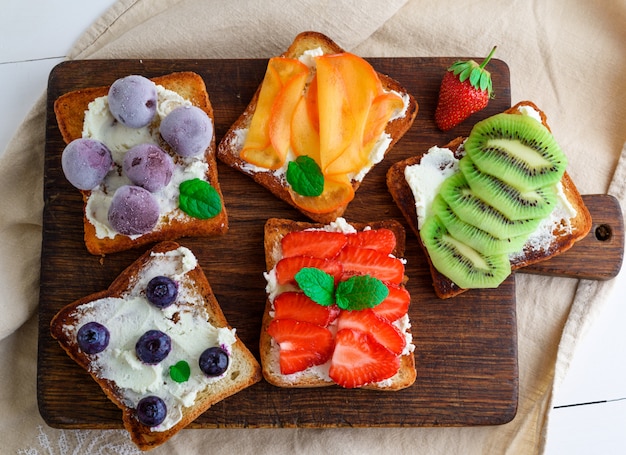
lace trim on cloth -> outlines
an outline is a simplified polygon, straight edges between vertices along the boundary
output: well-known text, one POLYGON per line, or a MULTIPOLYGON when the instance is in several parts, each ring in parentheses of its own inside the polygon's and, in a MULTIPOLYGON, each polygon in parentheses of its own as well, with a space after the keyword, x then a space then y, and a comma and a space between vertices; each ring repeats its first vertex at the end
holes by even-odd
POLYGON ((143 453, 129 440, 128 432, 121 430, 55 430, 50 434, 46 433, 43 426, 39 425, 37 439, 39 446, 33 446, 18 450, 17 455, 76 455, 81 454, 104 455, 135 455, 143 453))

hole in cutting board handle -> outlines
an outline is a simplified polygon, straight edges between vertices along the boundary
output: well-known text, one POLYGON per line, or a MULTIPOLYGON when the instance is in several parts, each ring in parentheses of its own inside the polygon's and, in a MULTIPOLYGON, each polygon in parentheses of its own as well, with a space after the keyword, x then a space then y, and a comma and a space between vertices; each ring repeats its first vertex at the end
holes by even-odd
POLYGON ((612 230, 610 226, 606 224, 602 224, 598 226, 597 226, 595 230, 595 236, 597 240, 602 241, 607 241, 611 239, 612 235, 612 230))

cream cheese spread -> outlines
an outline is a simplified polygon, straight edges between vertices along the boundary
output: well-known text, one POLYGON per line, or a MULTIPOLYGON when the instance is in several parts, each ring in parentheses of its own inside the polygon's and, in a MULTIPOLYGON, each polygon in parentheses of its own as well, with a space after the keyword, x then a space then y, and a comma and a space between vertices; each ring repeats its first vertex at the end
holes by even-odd
MULTIPOLYGON (((458 171, 458 160, 452 150, 434 146, 421 158, 420 163, 405 167, 405 178, 412 191, 415 202, 418 219, 418 228, 421 228, 424 221, 429 214, 432 202, 444 180, 458 171)), ((529 237, 523 248, 518 252, 510 254, 511 260, 524 256, 526 251, 544 251, 549 248, 554 238, 553 232, 557 229, 566 232, 571 232, 572 228, 571 221, 576 216, 577 212, 564 193, 562 184, 559 180, 555 186, 557 197, 557 203, 553 211, 546 217, 529 237)), ((539 113, 531 107, 524 105, 520 111, 523 115, 527 115, 536 120, 541 121, 539 113)))
MULTIPOLYGON (((284 292, 299 290, 295 285, 279 285, 276 278, 276 266, 264 274, 267 283, 266 288, 266 292, 271 305, 269 315, 273 317, 273 304, 275 297, 284 292)), ((328 373, 331 363, 329 359, 326 363, 310 367, 302 371, 282 376, 284 380, 292 383, 296 383, 304 376, 314 375, 315 377, 328 382, 333 382, 328 373)), ((411 326, 408 314, 402 317, 393 323, 405 337, 406 343, 405 348, 400 355, 406 355, 414 352, 415 348, 412 335, 410 331, 411 326)), ((338 217, 335 221, 328 224, 318 229, 333 232, 342 232, 346 234, 356 232, 356 229, 342 217, 338 217)), ((271 343, 271 347, 270 363, 274 371, 280 371, 279 362, 279 346, 272 338, 271 343)), ((335 320, 329 324, 328 328, 334 336, 337 330, 337 321, 335 320)), ((282 255, 279 248, 272 252, 275 262, 279 261, 282 255)), ((390 383, 393 379, 393 377, 377 384, 381 386, 390 383)), ((317 230, 317 228, 313 228, 309 230, 317 230)), ((365 230, 370 229, 370 227, 366 227, 365 230)))
MULTIPOLYGON (((107 96, 97 98, 88 105, 83 126, 83 138, 95 139, 105 143, 113 155, 114 169, 110 171, 101 184, 92 190, 86 204, 85 215, 95 229, 97 238, 112 238, 119 234, 108 223, 108 212, 114 193, 120 186, 131 184, 130 180, 121 172, 125 153, 134 146, 145 143, 156 144, 168 152, 169 148, 160 136, 159 129, 161 121, 176 107, 192 105, 190 101, 186 100, 177 93, 157 84, 158 105, 154 119, 148 126, 136 129, 127 127, 115 120, 108 108, 107 96)), ((174 170, 170 183, 159 191, 152 193, 160 208, 160 217, 155 227, 156 231, 170 219, 184 219, 188 216, 178 208, 179 186, 183 181, 198 178, 205 180, 208 169, 208 164, 202 155, 184 158, 172 153, 175 163, 174 170)), ((129 238, 141 237, 137 235, 129 238)))
POLYGON ((74 325, 67 325, 62 329, 70 339, 75 339, 78 329, 87 322, 96 321, 106 326, 110 333, 110 342, 105 350, 93 356, 89 369, 98 376, 114 382, 118 388, 117 392, 127 407, 135 408, 140 399, 148 395, 157 395, 166 403, 167 413, 165 421, 150 430, 159 432, 169 429, 182 419, 184 409, 193 405, 198 393, 208 389, 227 375, 228 370, 218 377, 208 377, 199 369, 198 360, 202 352, 209 347, 220 346, 230 353, 236 340, 234 329, 216 327, 209 323, 202 295, 198 293, 187 274, 196 267, 197 261, 192 252, 183 246, 175 250, 153 255, 130 289, 120 297, 107 297, 82 305, 78 309, 80 314, 74 325), (169 335, 172 342, 171 351, 163 361, 156 365, 148 365, 141 362, 135 354, 135 343, 140 336, 154 328, 169 335), (176 303, 164 309, 157 308, 145 298, 146 284, 155 276, 167 276, 178 282, 178 294, 176 303), (186 360, 192 370, 188 381, 179 384, 169 377, 169 367, 182 360, 186 360))

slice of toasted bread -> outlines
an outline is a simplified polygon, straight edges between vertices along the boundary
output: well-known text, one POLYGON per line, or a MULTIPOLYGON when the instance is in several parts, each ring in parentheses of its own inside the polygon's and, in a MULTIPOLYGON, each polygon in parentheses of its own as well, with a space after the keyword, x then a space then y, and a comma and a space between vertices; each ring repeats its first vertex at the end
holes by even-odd
MULTIPOLYGON (((510 255, 511 269, 516 270, 528 265, 546 260, 567 250, 588 233, 591 227, 591 216, 571 178, 566 172, 561 179, 562 193, 568 204, 576 211, 576 215, 567 219, 556 220, 552 230, 549 245, 533 246, 529 240, 521 252, 510 255), (569 229, 564 228, 569 225, 569 229)), ((428 260, 436 294, 441 298, 449 298, 457 295, 465 291, 439 272, 432 264, 429 256, 420 239, 418 224, 418 217, 413 193, 405 178, 405 170, 408 166, 419 164, 423 155, 418 155, 396 163, 390 168, 387 174, 387 186, 394 200, 405 217, 407 222, 418 238, 428 260)), ((522 115, 522 110, 528 109, 537 113, 543 125, 549 129, 545 113, 530 101, 522 101, 504 112, 522 115)), ((458 137, 443 147, 453 152, 457 159, 464 155, 463 144, 466 138, 458 137)))
POLYGON ((123 422, 132 439, 141 450, 148 450, 165 442, 214 404, 261 380, 260 365, 228 324, 203 271, 192 252, 174 242, 158 243, 122 272, 106 290, 85 297, 62 308, 51 321, 51 334, 72 359, 88 371, 104 392, 123 412, 123 422), (172 348, 167 357, 155 366, 143 364, 136 355, 134 346, 140 336, 154 328, 170 335, 172 348), (101 353, 88 355, 77 344, 77 333, 81 326, 90 321, 100 322, 110 333, 109 345, 101 353), (156 395, 164 400, 168 409, 168 419, 158 427, 151 428, 139 422, 136 415, 136 404, 146 395, 156 395), (177 283, 178 294, 175 301, 168 307, 161 309, 151 304, 147 299, 145 289, 148 282, 155 276, 167 276, 177 283), (204 350, 214 346, 222 346, 229 354, 229 364, 224 374, 210 379, 199 368, 198 357, 204 350), (180 384, 170 376, 170 368, 184 359, 190 368, 190 377, 180 384), (147 375, 153 375, 152 379, 146 380, 147 375))
MULTIPOLYGON (((249 176, 276 196, 299 210, 310 219, 323 223, 328 223, 344 213, 349 203, 346 203, 327 213, 314 213, 298 207, 290 195, 284 172, 265 170, 250 165, 240 157, 245 134, 241 134, 249 128, 256 107, 261 88, 261 84, 249 104, 239 118, 229 129, 218 145, 218 158, 223 162, 249 176)), ((403 115, 390 121, 385 128, 385 132, 391 139, 384 151, 386 155, 412 125, 418 110, 418 102, 396 81, 383 73, 377 73, 385 91, 393 91, 402 96, 405 103, 405 110, 403 115)), ((342 48, 325 35, 315 32, 303 32, 298 35, 281 57, 292 58, 300 58, 305 52, 320 48, 324 54, 337 54, 345 52, 342 48)), ((361 185, 361 178, 351 180, 351 184, 354 191, 361 185)))
MULTIPOLYGON (((402 258, 405 246, 405 234, 404 229, 400 223, 394 220, 390 220, 368 223, 346 223, 343 218, 339 218, 333 227, 319 223, 300 222, 286 219, 271 218, 265 223, 264 236, 264 245, 267 269, 270 274, 282 256, 281 238, 291 232, 313 229, 328 228, 346 232, 352 230, 361 231, 367 228, 376 229, 386 228, 392 231, 396 238, 396 247, 392 254, 398 258, 402 258)), ((264 377, 268 382, 276 386, 288 388, 305 388, 331 386, 335 384, 325 373, 317 374, 315 368, 310 368, 298 373, 287 375, 280 373, 278 347, 269 334, 267 330, 273 319, 273 296, 268 293, 262 323, 260 342, 260 352, 262 369, 264 377)), ((407 340, 407 348, 400 358, 400 367, 396 374, 387 380, 377 383, 371 383, 361 388, 391 391, 395 391, 411 386, 416 378, 416 371, 410 325, 406 314, 405 336, 407 340)), ((327 371, 329 362, 318 371, 327 371)), ((407 280, 405 276, 403 283, 407 280)))
MULTIPOLYGON (((224 234, 228 229, 228 220, 223 198, 219 184, 216 161, 216 143, 214 133, 211 142, 204 154, 196 159, 209 165, 204 177, 219 194, 222 207, 220 214, 208 219, 202 219, 189 216, 178 208, 168 213, 162 213, 159 221, 152 231, 139 236, 128 236, 117 233, 102 235, 90 220, 87 213, 87 204, 93 191, 81 191, 84 204, 83 212, 84 238, 87 249, 91 254, 98 255, 121 251, 160 241, 169 240, 192 236, 210 236, 224 234)), ((54 102, 54 110, 58 125, 64 141, 68 143, 83 136, 83 130, 85 115, 91 102, 98 98, 107 96, 109 87, 103 86, 72 91, 61 96, 54 102)), ((153 78, 154 83, 174 92, 206 112, 214 124, 213 109, 203 80, 198 74, 191 72, 179 72, 153 78)), ((172 156, 177 167, 185 162, 177 157, 166 142, 159 138, 158 145, 172 156)), ((151 128, 158 130, 158 123, 152 123, 151 128)), ((178 197, 177 189, 172 197, 178 197)))

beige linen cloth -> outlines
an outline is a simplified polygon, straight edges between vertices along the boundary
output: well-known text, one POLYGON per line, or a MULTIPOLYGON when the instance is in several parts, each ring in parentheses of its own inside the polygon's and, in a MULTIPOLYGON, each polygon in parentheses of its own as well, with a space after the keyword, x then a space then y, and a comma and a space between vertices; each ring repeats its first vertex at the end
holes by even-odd
MULTIPOLYGON (((549 122, 570 163, 568 170, 582 194, 612 193, 626 206, 626 152, 623 148, 626 135, 626 1, 592 2, 585 0, 490 0, 372 1, 282 0, 269 3, 250 0, 120 0, 89 28, 69 52, 69 59, 104 58, 267 58, 283 51, 299 31, 316 30, 327 34, 346 49, 364 56, 434 56, 483 55, 498 44, 497 57, 508 63, 511 73, 512 102, 530 98, 548 114, 549 122)), ((254 429, 186 430, 153 453, 166 454, 210 453, 219 454, 346 453, 503 454, 533 454, 543 452, 552 398, 567 368, 576 344, 601 308, 613 284, 517 274, 518 313, 520 392, 518 415, 508 424, 491 427, 451 428, 283 430, 254 429)), ((45 104, 43 94, 15 135, 0 163, 0 314, 0 430, 3 453, 136 453, 124 431, 73 431, 48 428, 39 415, 36 400, 36 358, 38 285, 41 229, 45 104)))

